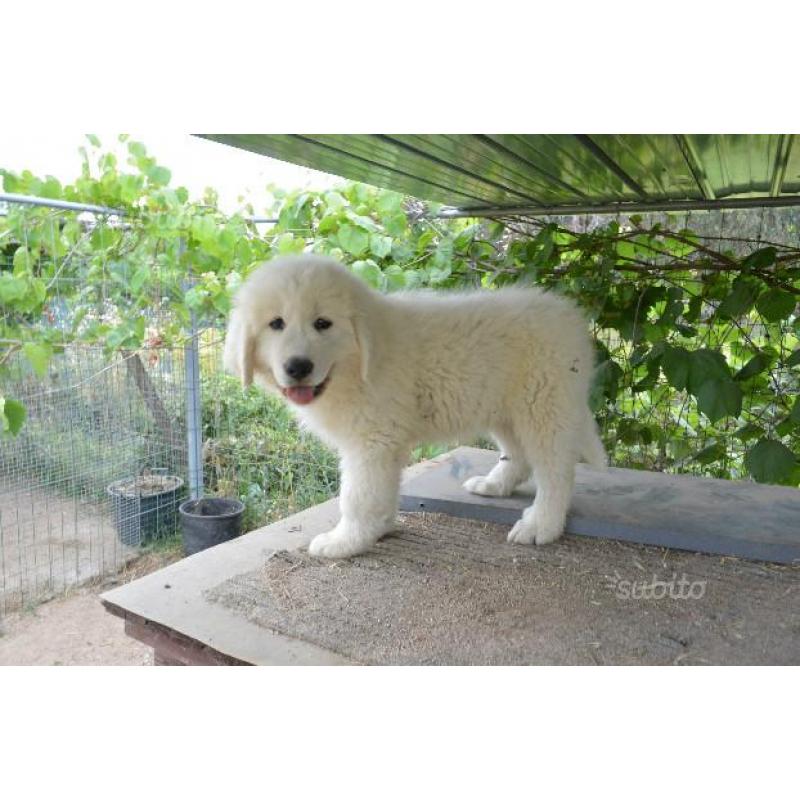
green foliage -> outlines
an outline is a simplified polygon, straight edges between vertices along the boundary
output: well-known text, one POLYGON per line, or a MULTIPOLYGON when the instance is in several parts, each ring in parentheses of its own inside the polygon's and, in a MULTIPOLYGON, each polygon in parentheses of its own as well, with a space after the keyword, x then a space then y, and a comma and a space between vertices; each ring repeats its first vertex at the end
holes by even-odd
POLYGON ((13 435, 18 434, 21 429, 26 417, 26 409, 21 403, 13 399, 0 396, 0 428, 3 432, 7 432, 13 435))
MULTIPOLYGON (((125 210, 125 226, 112 218, 87 227, 73 215, 13 205, 0 225, 7 261, 0 270, 0 372, 12 351, 22 350, 34 374, 43 374, 58 348, 73 341, 102 343, 108 351, 137 349, 148 343, 181 344, 193 316, 203 324, 215 324, 229 313, 231 295, 257 262, 285 253, 316 252, 338 258, 369 284, 385 292, 416 288, 500 287, 518 282, 556 289, 577 298, 593 322, 598 348, 598 364, 591 402, 615 460, 629 466, 798 483, 800 431, 796 399, 800 389, 800 321, 796 313, 800 284, 800 248, 768 241, 755 250, 711 240, 670 220, 646 226, 640 217, 599 222, 589 230, 574 230, 551 220, 436 220, 426 216, 424 203, 353 182, 325 192, 273 190, 276 224, 265 229, 248 221, 249 207, 231 217, 220 214, 212 191, 201 202, 191 202, 185 189, 171 187, 169 170, 156 163, 141 143, 124 140, 128 156, 120 160, 90 137, 79 176, 71 186, 24 172, 2 171, 4 190, 99 204, 125 210), (68 322, 53 330, 53 315, 68 322)), ((7 398, 2 417, 4 431, 14 432, 22 424, 19 406, 7 398)), ((241 460, 256 439, 227 447, 241 460)), ((296 434, 283 442, 269 440, 279 453, 297 445, 296 434)), ((259 480, 244 477, 240 493, 256 492, 259 480)), ((280 416, 276 407, 269 415, 273 428, 280 416)), ((329 464, 315 452, 311 462, 329 464)), ((259 442, 270 432, 259 427, 259 442)))
POLYGON ((785 319, 794 312, 797 301, 797 295, 781 289, 773 288, 763 293, 758 299, 756 306, 757 309, 767 322, 776 322, 785 319))
POLYGON ((731 290, 720 303, 717 309, 718 316, 730 319, 737 319, 750 310, 756 301, 762 288, 760 282, 747 276, 743 275, 734 280, 731 290))
MULTIPOLYGON (((790 369, 800 365, 796 309, 800 286, 800 249, 791 244, 773 245, 739 256, 690 232, 656 224, 647 228, 635 216, 623 224, 613 220, 583 234, 552 223, 506 221, 506 235, 513 235, 503 266, 511 265, 518 276, 574 295, 593 317, 600 347, 595 385, 591 399, 615 462, 632 467, 697 471, 722 477, 752 477, 798 485, 800 474, 785 455, 800 453, 800 431, 792 403, 800 390, 797 371, 790 369), (772 446, 754 451, 763 439, 774 440, 782 449, 772 446)), ((483 285, 499 282, 496 271, 483 285)))
MULTIPOLYGON (((99 386, 77 386, 70 392, 49 391, 49 399, 33 401, 30 418, 21 430, 11 452, 24 453, 24 475, 18 475, 39 485, 50 486, 65 494, 98 501, 106 499, 106 488, 111 482, 138 474, 145 467, 165 467, 173 471, 178 465, 171 461, 177 454, 167 445, 158 446, 152 432, 152 422, 139 398, 131 394, 132 387, 129 383, 110 380, 99 386), (116 416, 121 419, 114 427, 107 422, 116 416)), ((67 356, 58 366, 68 375, 74 377, 82 369, 102 365, 102 358, 88 359, 85 353, 73 360, 67 356)), ((3 465, 13 475, 22 465, 11 459, 3 465)), ((52 391, 54 383, 43 384, 52 391)))
POLYGON ((49 362, 53 352, 53 346, 48 342, 45 341, 41 342, 26 342, 23 346, 23 351, 34 370, 38 376, 43 377, 46 373, 49 362))
POLYGON ((244 525, 246 531, 264 525, 327 499, 338 491, 338 464, 335 455, 315 438, 302 431, 283 403, 253 387, 244 391, 238 381, 215 371, 203 376, 203 426, 206 490, 211 493, 238 497, 246 506, 244 525))
POLYGON ((765 483, 783 483, 792 478, 797 465, 797 457, 782 443, 773 439, 763 438, 745 455, 745 461, 748 471, 757 481, 765 483))
POLYGON ((758 351, 742 368, 738 370, 733 379, 739 381, 743 381, 762 373, 771 366, 772 360, 768 354, 762 351, 758 351))
POLYGON ((665 348, 662 360, 662 368, 666 378, 670 386, 679 391, 685 390, 688 384, 691 360, 691 353, 681 346, 669 346, 665 348))

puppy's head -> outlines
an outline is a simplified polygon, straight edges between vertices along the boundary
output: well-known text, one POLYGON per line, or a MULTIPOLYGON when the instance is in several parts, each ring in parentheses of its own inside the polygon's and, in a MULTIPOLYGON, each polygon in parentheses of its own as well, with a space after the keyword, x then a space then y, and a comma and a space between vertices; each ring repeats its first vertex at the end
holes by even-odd
POLYGON ((224 361, 226 370, 240 377, 245 387, 254 380, 266 388, 279 392, 295 405, 309 405, 329 391, 335 381, 366 380, 368 354, 364 318, 365 310, 370 300, 370 291, 362 282, 333 260, 317 256, 304 255, 276 259, 260 266, 238 290, 225 344, 224 361))

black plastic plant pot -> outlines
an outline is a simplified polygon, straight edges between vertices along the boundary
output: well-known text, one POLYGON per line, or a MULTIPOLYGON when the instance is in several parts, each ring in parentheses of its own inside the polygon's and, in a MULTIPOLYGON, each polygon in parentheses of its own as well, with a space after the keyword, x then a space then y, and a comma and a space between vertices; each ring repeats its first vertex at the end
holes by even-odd
POLYGON ((179 507, 183 537, 184 553, 188 556, 240 536, 242 519, 245 507, 238 499, 228 498, 202 498, 193 500, 185 500, 179 507))
POLYGON ((106 488, 112 500, 114 521, 118 537, 123 544, 132 547, 137 547, 153 539, 174 532, 177 524, 177 510, 184 482, 179 476, 147 473, 139 476, 116 481, 106 488))

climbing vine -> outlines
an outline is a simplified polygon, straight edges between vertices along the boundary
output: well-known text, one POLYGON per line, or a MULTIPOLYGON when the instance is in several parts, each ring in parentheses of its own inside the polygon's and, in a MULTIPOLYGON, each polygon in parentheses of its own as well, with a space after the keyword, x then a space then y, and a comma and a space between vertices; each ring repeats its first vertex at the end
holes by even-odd
MULTIPOLYGON (((345 183, 332 191, 273 192, 275 225, 254 224, 250 206, 233 215, 221 214, 213 190, 195 202, 182 187, 170 187, 171 173, 150 156, 143 144, 120 137, 127 156, 121 160, 90 136, 79 177, 70 186, 23 171, 0 170, 4 191, 108 206, 123 213, 91 217, 40 207, 12 204, 0 223, 0 381, 15 353, 25 359, 33 373, 43 376, 53 355, 73 343, 102 344, 109 353, 176 343, 187 337, 192 319, 204 325, 218 324, 229 311, 231 295, 255 264, 278 254, 310 251, 333 255, 371 285, 388 292, 411 288, 496 287, 516 282, 553 288, 574 296, 586 310, 596 334, 598 363, 592 403, 615 461, 633 467, 685 471, 800 485, 800 316, 800 249, 796 235, 745 237, 711 236, 667 215, 657 221, 637 216, 592 221, 503 218, 480 220, 435 218, 438 207, 361 184, 345 183)), ((0 425, 13 435, 24 423, 25 407, 0 391, 0 425)))

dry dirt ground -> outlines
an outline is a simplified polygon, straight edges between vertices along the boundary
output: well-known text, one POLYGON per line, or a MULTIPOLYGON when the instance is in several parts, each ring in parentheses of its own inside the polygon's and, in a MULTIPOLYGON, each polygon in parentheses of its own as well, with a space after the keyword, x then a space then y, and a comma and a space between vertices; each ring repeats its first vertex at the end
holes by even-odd
POLYGON ((122 620, 105 611, 98 598, 99 594, 114 585, 132 580, 167 565, 181 557, 177 548, 144 555, 128 565, 115 581, 105 581, 73 590, 65 597, 42 604, 29 611, 15 612, 0 618, 0 665, 153 665, 152 650, 125 635, 122 620))

